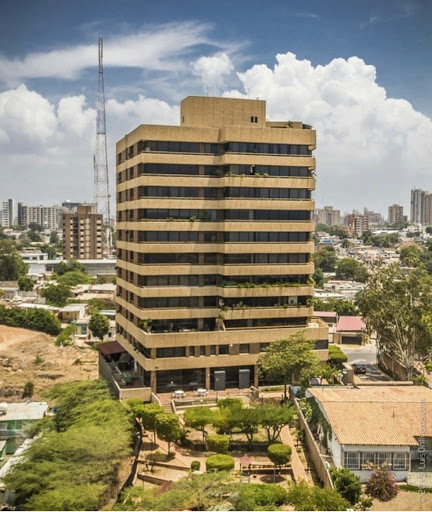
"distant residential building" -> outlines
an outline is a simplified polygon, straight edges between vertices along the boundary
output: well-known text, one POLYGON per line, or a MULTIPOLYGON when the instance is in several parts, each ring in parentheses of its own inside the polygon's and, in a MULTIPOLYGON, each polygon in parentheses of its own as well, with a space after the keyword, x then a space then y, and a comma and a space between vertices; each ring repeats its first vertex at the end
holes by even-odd
POLYGON ((402 223, 404 222, 403 206, 395 204, 392 204, 394 205, 388 207, 388 222, 389 224, 402 223))
POLYGON ((329 226, 338 226, 342 225, 341 219, 340 210, 336 210, 331 206, 325 206, 324 208, 315 210, 315 220, 316 224, 320 223, 329 226))
POLYGON ((96 213, 94 205, 78 205, 76 213, 63 213, 63 259, 101 259, 103 255, 102 239, 103 235, 103 215, 96 213))
POLYGON ((425 219, 425 196, 430 194, 428 192, 423 190, 415 188, 411 190, 411 214, 410 218, 411 222, 424 225, 426 224, 425 219))
POLYGON ((6 199, 8 200, 2 202, 2 207, 1 211, 2 215, 2 224, 1 222, 2 227, 10 227, 14 225, 15 221, 15 201, 12 199, 6 199))
POLYGON ((368 229, 372 229, 377 227, 385 225, 383 216, 380 213, 371 211, 366 208, 364 208, 364 214, 363 212, 364 217, 367 217, 368 229))
POLYGON ((18 204, 18 224, 21 226, 27 227, 32 223, 38 224, 44 228, 52 231, 57 230, 61 227, 62 213, 62 209, 59 205, 49 206, 40 205, 36 206, 27 206, 20 202, 18 204))
POLYGON ((352 234, 357 236, 361 236, 364 232, 369 230, 369 218, 367 215, 363 215, 354 213, 346 216, 346 222, 348 229, 352 234))

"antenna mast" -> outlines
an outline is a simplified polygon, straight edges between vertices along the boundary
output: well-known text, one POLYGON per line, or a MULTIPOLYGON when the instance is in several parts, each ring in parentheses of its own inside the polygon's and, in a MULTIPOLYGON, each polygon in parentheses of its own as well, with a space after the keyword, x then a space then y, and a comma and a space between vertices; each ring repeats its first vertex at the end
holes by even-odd
POLYGON ((103 38, 99 36, 98 45, 98 87, 96 104, 97 108, 96 137, 94 160, 94 202, 97 212, 103 214, 103 219, 106 237, 105 246, 110 255, 112 251, 112 244, 111 225, 110 204, 109 181, 107 153, 106 122, 103 65, 103 38))

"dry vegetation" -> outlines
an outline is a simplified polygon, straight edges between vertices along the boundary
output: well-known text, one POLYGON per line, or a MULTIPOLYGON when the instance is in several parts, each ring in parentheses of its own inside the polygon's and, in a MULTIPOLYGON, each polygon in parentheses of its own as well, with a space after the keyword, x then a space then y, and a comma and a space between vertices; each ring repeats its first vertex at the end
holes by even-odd
POLYGON ((34 385, 34 392, 33 399, 42 399, 42 393, 57 383, 63 383, 76 380, 96 379, 98 375, 97 362, 97 354, 95 350, 71 346, 62 348, 54 346, 55 338, 46 334, 34 331, 0 325, 0 401, 13 401, 21 399, 24 386, 27 381, 32 381, 34 385))

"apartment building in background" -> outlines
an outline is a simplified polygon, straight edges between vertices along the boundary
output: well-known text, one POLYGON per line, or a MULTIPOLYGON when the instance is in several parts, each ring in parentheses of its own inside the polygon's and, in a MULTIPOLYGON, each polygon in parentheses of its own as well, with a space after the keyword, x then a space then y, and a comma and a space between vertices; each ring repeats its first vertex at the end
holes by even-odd
POLYGON ((403 211, 403 206, 395 204, 394 204, 388 207, 388 222, 391 226, 392 225, 396 223, 401 223, 405 222, 405 218, 403 211))
POLYGON ((63 213, 63 259, 99 259, 103 258, 103 215, 96 213, 94 205, 88 204, 78 205, 75 213, 63 213))
POLYGON ((17 221, 19 226, 27 227, 31 223, 36 223, 40 225, 45 229, 53 231, 61 229, 62 223, 62 209, 59 205, 49 206, 40 205, 36 206, 29 206, 25 205, 21 202, 18 202, 17 209, 17 221))
POLYGON ((15 223, 16 218, 15 211, 15 203, 14 199, 7 199, 6 201, 2 201, 1 210, 1 227, 12 227, 15 223))
POLYGON ((315 340, 317 353, 322 360, 327 358, 328 331, 325 324, 311 322, 313 310, 310 301, 313 289, 309 279, 314 269, 311 257, 314 247, 312 239, 314 203, 311 196, 314 186, 316 132, 301 122, 266 122, 266 102, 258 100, 205 97, 188 97, 181 102, 181 126, 140 125, 118 142, 116 147, 117 169, 117 339, 133 360, 143 384, 158 392, 204 387, 208 389, 240 388, 261 383, 257 366, 258 357, 272 342, 300 331, 310 340, 315 340))
POLYGON ((325 206, 321 209, 316 209, 315 214, 315 220, 316 224, 321 223, 331 227, 336 226, 340 226, 343 224, 341 219, 340 210, 336 210, 331 206, 325 206))
POLYGON ((355 236, 361 236, 364 232, 369 230, 369 218, 367 215, 363 215, 358 213, 347 214, 345 218, 346 220, 346 225, 350 233, 355 236))

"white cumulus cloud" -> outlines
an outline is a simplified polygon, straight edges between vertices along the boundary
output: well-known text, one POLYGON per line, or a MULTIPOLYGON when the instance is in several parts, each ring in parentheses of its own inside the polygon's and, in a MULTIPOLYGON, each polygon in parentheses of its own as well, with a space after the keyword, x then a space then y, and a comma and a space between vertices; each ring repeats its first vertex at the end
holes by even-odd
POLYGON ((212 94, 219 92, 225 85, 224 81, 226 76, 230 74, 235 69, 230 58, 226 53, 222 52, 209 57, 203 56, 196 60, 192 65, 194 74, 199 77, 205 89, 212 94))
POLYGON ((278 54, 273 69, 265 65, 256 65, 238 75, 246 92, 235 90, 227 92, 227 96, 258 98, 267 100, 267 114, 269 119, 280 120, 299 120, 312 125, 317 131, 317 169, 318 179, 315 197, 319 205, 330 204, 348 210, 365 206, 385 212, 388 205, 397 202, 408 206, 409 190, 414 185, 430 188, 429 172, 432 165, 432 122, 428 117, 414 110, 410 103, 403 99, 388 98, 385 89, 376 82, 376 68, 357 57, 335 59, 326 65, 313 66, 309 60, 300 60, 292 53, 278 54))

